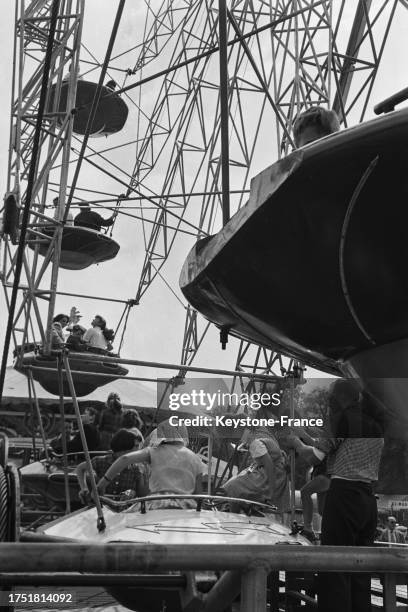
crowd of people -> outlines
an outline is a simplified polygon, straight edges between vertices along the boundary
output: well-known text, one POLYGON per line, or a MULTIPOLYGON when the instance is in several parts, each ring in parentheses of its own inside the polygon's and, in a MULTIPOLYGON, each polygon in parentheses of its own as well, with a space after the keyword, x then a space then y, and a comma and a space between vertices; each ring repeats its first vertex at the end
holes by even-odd
MULTIPOLYGON (((316 439, 306 432, 289 432, 285 444, 313 469, 311 480, 301 489, 304 523, 301 533, 311 540, 315 539, 312 522, 314 510, 312 496, 318 494, 318 510, 322 516, 321 545, 358 546, 372 546, 376 537, 391 545, 405 542, 405 535, 397 526, 395 517, 389 517, 386 528, 378 535, 377 530, 378 517, 374 485, 377 480, 384 441, 383 424, 375 411, 366 407, 369 400, 353 381, 339 379, 331 386, 327 427, 316 439)), ((164 499, 151 501, 151 508, 189 508, 193 504, 187 497, 201 492, 204 466, 199 456, 187 447, 188 436, 181 427, 170 426, 168 421, 161 422, 145 444, 136 415, 123 412, 119 397, 110 396, 105 409, 93 423, 88 422, 89 446, 112 450, 109 456, 92 458, 99 494, 116 494, 130 489, 138 495, 185 495, 185 499, 164 499)), ((289 512, 289 460, 272 428, 265 430, 255 429, 246 431, 244 447, 248 455, 248 463, 241 471, 223 484, 223 494, 231 498, 230 509, 235 513, 249 510, 245 500, 274 505, 282 518, 289 512)), ((318 605, 319 612, 371 612, 370 574, 323 572, 319 574, 318 605)), ((73 326, 69 337, 65 340, 63 332, 69 320, 65 315, 56 315, 53 326, 54 346, 65 345, 75 351, 86 347, 107 350, 112 339, 107 334, 105 319, 97 315, 88 331, 78 325, 73 326)), ((294 125, 294 140, 296 147, 301 147, 339 130, 340 124, 335 113, 319 107, 313 107, 298 117, 294 125)), ((86 478, 87 464, 82 462, 76 469, 83 499, 89 500, 89 489, 86 478)), ((67 442, 70 449, 74 446, 74 439, 67 442)))
MULTIPOLYGON (((119 431, 126 430, 140 443, 144 443, 144 424, 136 409, 124 409, 119 396, 116 392, 111 392, 108 396, 105 406, 101 411, 91 406, 86 407, 81 416, 82 425, 87 445, 88 450, 92 452, 99 451, 107 451, 112 450, 112 441, 114 437, 119 431)), ((81 437, 79 431, 74 433, 68 428, 68 421, 65 426, 66 432, 66 449, 69 454, 79 454, 83 453, 83 446, 81 437)), ((63 449, 62 434, 50 442, 54 452, 61 453, 63 449)))
MULTIPOLYGON (((230 497, 229 510, 236 513, 249 511, 249 505, 245 500, 274 505, 282 519, 290 511, 288 458, 281 445, 291 448, 309 465, 315 467, 313 477, 303 490, 304 536, 314 535, 312 529, 313 504, 308 503, 315 492, 321 496, 319 511, 322 515, 321 545, 370 546, 376 539, 391 545, 404 543, 406 530, 398 529, 395 517, 389 516, 386 527, 380 534, 377 529, 377 504, 374 492, 383 446, 383 423, 378 412, 369 405, 367 398, 354 381, 337 379, 330 388, 327 424, 315 439, 302 429, 286 431, 283 439, 278 439, 273 427, 248 428, 243 435, 243 446, 248 456, 247 466, 225 482, 220 494, 230 497), (309 486, 316 479, 319 485, 309 486)), ((117 495, 131 490, 133 496, 158 495, 163 497, 149 502, 150 508, 193 508, 193 501, 189 496, 202 492, 202 478, 207 469, 198 455, 188 448, 188 435, 184 426, 175 426, 163 420, 145 441, 142 433, 143 425, 136 411, 124 411, 117 393, 109 395, 105 408, 99 415, 92 409, 86 410, 83 417, 84 427, 89 449, 109 449, 111 454, 91 459, 99 493, 117 495)), ((319 574, 319 610, 323 612, 334 611, 371 611, 370 574, 330 573, 319 574)), ((89 503, 91 494, 86 476, 88 466, 84 461, 77 468, 82 500, 89 503)), ((80 439, 76 436, 66 444, 69 452, 81 450, 80 439)), ((273 407, 263 407, 264 416, 271 418, 273 407)))
MULTIPOLYGON (((171 426, 168 421, 161 422, 145 441, 142 432, 143 424, 136 410, 123 410, 119 397, 113 393, 109 397, 105 408, 99 416, 94 409, 87 409, 82 416, 82 423, 89 451, 111 451, 91 457, 91 466, 98 483, 99 494, 120 495, 126 494, 132 497, 141 497, 148 495, 170 496, 170 498, 150 502, 149 508, 185 508, 194 507, 194 501, 188 497, 202 492, 202 478, 205 467, 198 455, 188 448, 188 432, 183 426, 177 427, 171 426), (187 497, 180 499, 171 499, 172 494, 187 497)), ((84 460, 76 469, 80 490, 79 495, 84 504, 92 501, 88 475, 89 465, 84 460)), ((81 437, 78 432, 66 445, 68 453, 76 453, 83 457, 83 449, 81 437)), ((61 452, 62 442, 61 436, 52 442, 53 449, 61 452)))

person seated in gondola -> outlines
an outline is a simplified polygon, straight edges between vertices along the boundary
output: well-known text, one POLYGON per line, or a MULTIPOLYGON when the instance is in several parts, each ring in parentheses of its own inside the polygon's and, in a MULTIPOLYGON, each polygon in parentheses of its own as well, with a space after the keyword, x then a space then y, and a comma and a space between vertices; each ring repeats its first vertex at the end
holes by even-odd
POLYGON ((74 219, 74 225, 77 226, 86 227, 100 232, 102 227, 108 227, 114 224, 114 218, 113 214, 109 219, 105 219, 97 212, 91 210, 90 206, 87 202, 79 203, 80 208, 81 206, 81 211, 74 219))
MULTIPOLYGON (((91 460, 92 466, 97 480, 101 479, 109 468, 113 464, 122 456, 131 451, 137 450, 143 441, 143 437, 140 433, 136 434, 126 429, 120 429, 113 437, 111 441, 110 446, 112 453, 102 456, 95 457, 91 460)), ((142 497, 148 494, 148 481, 146 465, 141 464, 131 464, 108 483, 104 492, 110 495, 119 495, 127 491, 131 491, 130 497, 142 497)), ((90 500, 89 491, 86 480, 88 469, 87 463, 83 462, 77 466, 76 471, 80 487, 80 498, 85 504, 90 500)))
MULTIPOLYGON (((246 499, 276 505, 281 515, 288 510, 289 503, 288 467, 286 454, 281 449, 276 439, 270 434, 266 437, 256 437, 249 443, 249 452, 251 459, 250 465, 236 476, 227 481, 223 488, 227 497, 246 499)), ((239 513, 246 506, 239 502, 230 502, 230 511, 239 513)))
POLYGON ((110 444, 113 437, 116 432, 123 427, 123 413, 124 415, 122 404, 119 395, 115 392, 109 393, 106 403, 106 406, 101 413, 99 420, 100 448, 104 450, 110 449, 110 444))
POLYGON ((53 319, 51 330, 51 344, 53 349, 58 349, 63 347, 65 343, 65 339, 64 335, 63 330, 68 324, 69 320, 69 316, 65 314, 57 314, 53 319))
POLYGON ((293 130, 294 141, 297 148, 301 147, 314 141, 336 132, 340 130, 340 123, 337 115, 335 111, 326 109, 319 106, 312 106, 305 111, 299 114, 294 123, 293 130))
MULTIPOLYGON (((199 457, 192 451, 186 447, 188 440, 187 429, 183 426, 171 426, 168 420, 160 423, 152 436, 148 447, 134 452, 126 453, 117 459, 98 482, 98 489, 100 493, 104 493, 109 483, 129 465, 145 463, 150 465, 149 487, 151 495, 185 495, 200 494, 202 490, 202 475, 205 469, 204 465, 199 457)), ((152 500, 149 504, 149 509, 170 508, 190 508, 195 507, 194 501, 188 498, 182 499, 172 499, 152 500)))
POLYGON ((105 87, 113 91, 115 91, 116 87, 117 87, 117 83, 113 79, 106 82, 105 87))
MULTIPOLYGON (((90 452, 95 451, 99 448, 100 440, 98 430, 96 424, 96 419, 98 415, 98 411, 91 407, 87 407, 81 416, 81 418, 88 449, 90 452)), ((71 438, 71 434, 67 430, 67 441, 66 448, 68 454, 74 454, 79 453, 82 459, 83 457, 83 446, 81 437, 79 431, 71 438)), ((62 434, 50 442, 51 448, 58 454, 63 453, 62 434)))
MULTIPOLYGON (((70 210, 68 212, 65 224, 67 226, 73 226, 74 224, 74 219, 72 214, 70 210)), ((57 197, 53 199, 53 204, 55 208, 54 217, 54 219, 58 220, 58 212, 59 198, 57 197)))
POLYGON ((111 343, 114 338, 114 331, 106 328, 106 321, 101 315, 96 315, 91 323, 92 327, 85 332, 83 336, 83 341, 86 342, 91 351, 104 353, 112 349, 111 343))
POLYGON ((66 341, 66 348, 73 351, 83 351, 87 349, 88 345, 87 343, 83 341, 83 336, 86 331, 85 328, 78 324, 75 324, 72 328, 69 336, 66 341))

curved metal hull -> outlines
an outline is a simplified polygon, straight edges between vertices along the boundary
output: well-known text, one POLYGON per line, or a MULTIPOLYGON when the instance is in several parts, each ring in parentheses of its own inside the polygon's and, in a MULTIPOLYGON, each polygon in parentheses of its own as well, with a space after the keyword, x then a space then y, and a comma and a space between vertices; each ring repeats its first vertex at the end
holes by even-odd
MULTIPOLYGON (((82 397, 91 393, 97 388, 113 381, 116 377, 128 375, 128 370, 117 364, 106 362, 101 362, 101 355, 89 352, 83 353, 71 351, 69 355, 69 359, 75 391, 78 397, 82 397), (83 359, 76 359, 76 355, 81 356, 83 359)), ((56 358, 51 356, 46 356, 33 353, 28 353, 23 356, 21 365, 15 366, 17 370, 24 374, 29 366, 32 368, 32 376, 47 392, 59 396, 59 384, 56 358), (35 368, 45 368, 44 370, 35 368)), ((63 391, 65 397, 71 395, 65 372, 63 372, 63 391)))
MULTIPOLYGON (((83 270, 91 265, 101 263, 115 258, 120 249, 119 244, 112 239, 105 235, 89 228, 74 226, 65 226, 63 230, 60 259, 59 264, 61 268, 71 270, 83 270)), ((44 257, 48 251, 49 243, 43 243, 39 245, 39 253, 44 257)), ((42 229, 42 233, 51 237, 54 233, 52 229, 42 229)), ((35 246, 29 243, 30 249, 35 246)))
MULTIPOLYGON (((231 513, 189 510, 155 510, 142 514, 134 508, 118 514, 105 507, 104 512, 106 524, 106 531, 99 533, 96 526, 97 516, 96 509, 82 510, 44 526, 39 530, 49 536, 62 537, 67 536, 78 541, 92 541, 96 543, 125 542, 165 544, 167 548, 176 545, 193 544, 197 546, 197 556, 206 544, 244 545, 249 547, 257 544, 268 545, 285 544, 310 545, 306 539, 299 535, 293 536, 289 535, 289 529, 272 518, 252 518, 231 513)), ((123 605, 139 612, 156 612, 164 601, 171 612, 181 612, 188 609, 183 602, 183 592, 198 593, 199 575, 190 572, 178 575, 186 581, 185 588, 173 589, 166 588, 166 580, 154 586, 120 587, 108 588, 109 592, 123 605)), ((217 578, 213 573, 213 585, 217 578)))
POLYGON ((230 545, 277 544, 296 544, 309 545, 308 541, 300 535, 293 536, 289 535, 289 528, 280 523, 273 518, 249 517, 245 515, 222 512, 187 510, 153 510, 143 514, 138 511, 129 511, 118 513, 104 507, 104 514, 107 527, 104 532, 98 532, 96 525, 97 517, 96 508, 79 511, 42 527, 41 532, 53 536, 64 536, 68 534, 72 540, 92 540, 99 543, 114 541, 166 544, 193 544, 202 545, 213 543, 230 545))
POLYGON ((408 178, 406 170, 408 155, 408 110, 405 109, 325 138, 295 152, 252 179, 250 200, 218 234, 197 244, 189 254, 181 273, 180 286, 188 301, 207 318, 219 326, 225 326, 233 334, 261 345, 280 350, 328 372, 339 373, 342 363, 376 345, 385 345, 408 336, 408 277, 406 273, 408 212, 408 178))
MULTIPOLYGON (((90 131, 90 136, 98 136, 103 135, 108 136, 121 130, 126 122, 128 114, 128 108, 126 104, 118 94, 116 94, 109 88, 102 86, 101 93, 96 112, 90 131)), ((92 106, 93 99, 97 88, 97 83, 87 81, 80 79, 77 84, 76 102, 75 100, 76 111, 74 115, 73 130, 76 134, 84 135, 92 106)), ((65 113, 67 103, 68 83, 62 82, 58 111, 65 113)), ((55 92, 55 85, 53 85, 51 91, 49 109, 52 109, 55 92)))

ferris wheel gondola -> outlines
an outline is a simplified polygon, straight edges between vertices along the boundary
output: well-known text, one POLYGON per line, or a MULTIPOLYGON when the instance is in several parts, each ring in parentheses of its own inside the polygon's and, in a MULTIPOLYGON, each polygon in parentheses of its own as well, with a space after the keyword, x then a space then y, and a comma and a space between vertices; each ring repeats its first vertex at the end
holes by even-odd
MULTIPOLYGON (((102 86, 98 103, 94 119, 90 127, 89 135, 93 137, 102 136, 109 136, 120 131, 125 125, 128 115, 128 108, 123 99, 108 86, 102 86)), ((98 84, 93 82, 80 79, 77 83, 77 87, 74 112, 73 131, 75 134, 84 135, 86 132, 90 111, 95 94, 97 90, 98 84)), ((63 118, 69 109, 67 107, 68 93, 68 83, 63 81, 61 86, 57 110, 63 118)), ((49 101, 49 110, 53 109, 57 86, 52 85, 49 101)))
POLYGON ((249 201, 218 234, 197 244, 189 254, 180 277, 181 289, 192 305, 212 322, 247 340, 271 347, 277 347, 307 364, 338 375, 349 359, 365 361, 374 347, 385 346, 408 336, 408 289, 404 263, 408 254, 404 231, 408 220, 405 204, 408 188, 404 170, 408 147, 408 111, 402 110, 331 135, 294 152, 253 178, 249 201))
MULTIPOLYGON (((64 269, 71 270, 82 270, 94 264, 98 264, 115 258, 120 249, 120 245, 109 236, 93 229, 77 226, 67 226, 63 228, 62 232, 61 249, 59 262, 59 266, 64 269)), ((33 249, 37 243, 39 255, 45 256, 48 250, 49 244, 55 232, 55 228, 46 227, 41 229, 41 233, 48 238, 28 242, 28 246, 33 249)))
MULTIPOLYGON (((82 397, 91 393, 96 389, 128 374, 128 370, 119 364, 113 363, 108 361, 104 362, 102 351, 98 353, 73 351, 69 355, 69 359, 75 391, 77 397, 82 397)), ((40 383, 43 388, 50 393, 57 396, 60 394, 59 385, 59 378, 57 366, 57 355, 47 355, 32 351, 24 354, 16 360, 15 369, 24 374, 31 372, 33 379, 40 383)), ((69 397, 71 392, 66 373, 63 371, 63 395, 69 397)))

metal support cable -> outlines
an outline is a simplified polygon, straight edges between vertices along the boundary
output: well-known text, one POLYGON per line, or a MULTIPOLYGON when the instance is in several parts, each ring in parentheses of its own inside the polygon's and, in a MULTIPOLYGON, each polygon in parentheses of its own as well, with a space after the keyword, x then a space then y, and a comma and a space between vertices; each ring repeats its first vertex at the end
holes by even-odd
POLYGON ((165 212, 169 215, 176 218, 179 223, 184 223, 198 232, 203 235, 203 234, 208 235, 205 231, 186 220, 182 216, 178 215, 167 208, 166 206, 154 201, 150 197, 149 195, 144 194, 134 187, 131 187, 117 176, 105 169, 100 166, 93 161, 87 158, 85 159, 89 164, 98 169, 111 178, 127 188, 129 190, 139 195, 145 199, 150 202, 157 208, 165 212))
POLYGON ((97 513, 97 527, 98 531, 105 531, 106 526, 101 503, 98 492, 94 473, 92 465, 87 442, 82 421, 79 407, 68 358, 66 354, 63 354, 63 362, 72 399, 77 420, 78 427, 88 472, 90 479, 92 492, 96 507, 97 513))
POLYGON ((40 141, 47 94, 56 27, 59 10, 60 0, 53 0, 51 12, 50 23, 43 69, 42 82, 32 149, 25 201, 22 217, 19 242, 17 252, 13 287, 10 301, 7 325, 5 336, 0 374, 0 402, 2 397, 9 349, 15 311, 22 267, 28 221, 29 221, 31 200, 37 167, 38 158, 40 150, 40 141))
POLYGON ((112 237, 113 230, 115 223, 117 217, 121 211, 119 210, 123 199, 127 197, 122 194, 118 197, 118 198, 115 205, 113 209, 113 211, 112 218, 113 222, 109 229, 108 227, 106 232, 107 234, 109 230, 109 236, 112 237))
POLYGON ((154 269, 166 286, 178 301, 184 309, 188 309, 186 305, 180 298, 171 286, 166 280, 157 267, 151 262, 151 264, 154 269))
POLYGON ((219 97, 220 103, 220 124, 221 146, 221 170, 222 192, 222 211, 223 227, 227 224, 230 218, 230 202, 229 149, 229 90, 228 67, 228 52, 227 47, 228 43, 227 34, 227 12, 226 0, 219 0, 219 67, 220 89, 219 97))
POLYGON ((115 337, 116 337, 123 319, 125 319, 125 321, 122 332, 118 349, 118 351, 119 355, 123 345, 123 344, 125 332, 127 327, 128 317, 129 317, 131 304, 128 301, 123 311, 115 331, 115 337))

